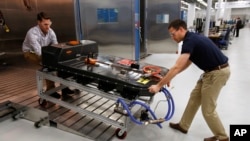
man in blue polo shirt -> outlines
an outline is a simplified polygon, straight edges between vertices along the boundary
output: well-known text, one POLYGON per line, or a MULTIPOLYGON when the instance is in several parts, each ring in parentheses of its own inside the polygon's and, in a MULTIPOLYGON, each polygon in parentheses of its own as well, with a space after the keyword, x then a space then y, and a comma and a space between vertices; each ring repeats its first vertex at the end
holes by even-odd
POLYGON ((203 116, 207 124, 214 135, 214 136, 204 139, 204 141, 229 141, 228 136, 220 119, 216 111, 217 101, 221 88, 225 85, 230 76, 230 70, 228 62, 228 59, 214 43, 208 38, 204 36, 191 32, 187 31, 187 26, 185 22, 179 19, 178 19, 171 22, 168 27, 169 32, 173 40, 174 40, 178 43, 183 41, 182 49, 181 54, 174 65, 158 84, 149 87, 149 92, 153 93, 157 93, 163 86, 167 84, 178 74, 184 70, 193 63, 200 68, 204 72, 191 93, 190 98, 182 117, 179 123, 170 123, 170 127, 179 131, 186 134, 188 131, 195 115, 200 106, 202 111, 203 116))

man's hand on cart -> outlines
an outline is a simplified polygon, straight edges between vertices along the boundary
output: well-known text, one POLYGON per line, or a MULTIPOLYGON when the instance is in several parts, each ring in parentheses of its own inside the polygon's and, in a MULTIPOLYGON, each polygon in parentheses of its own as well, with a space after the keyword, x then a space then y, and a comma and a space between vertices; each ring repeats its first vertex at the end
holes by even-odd
POLYGON ((156 93, 160 91, 161 87, 157 85, 152 85, 148 88, 150 93, 156 93))
MULTIPOLYGON (((155 85, 151 85, 148 89, 150 93, 154 93, 154 94, 159 92, 160 91, 162 87, 156 84, 155 85)), ((170 86, 170 82, 168 82, 167 84, 168 88, 170 86)))

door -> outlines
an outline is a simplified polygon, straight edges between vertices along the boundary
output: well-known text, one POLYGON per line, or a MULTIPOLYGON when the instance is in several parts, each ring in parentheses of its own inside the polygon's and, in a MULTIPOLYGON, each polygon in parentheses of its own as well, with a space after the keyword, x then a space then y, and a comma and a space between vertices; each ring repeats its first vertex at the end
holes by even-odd
POLYGON ((168 28, 169 22, 175 19, 180 18, 180 1, 172 0, 146 0, 145 9, 146 7, 145 26, 144 32, 145 36, 145 43, 146 49, 148 54, 157 53, 175 53, 178 49, 178 44, 171 39, 171 37, 168 32, 168 28))
POLYGON ((135 59, 134 56, 135 52, 134 47, 134 1, 132 0, 79 0, 79 19, 80 27, 81 31, 78 31, 78 37, 85 40, 92 40, 97 42, 99 46, 99 52, 103 54, 120 56, 121 57, 135 59))

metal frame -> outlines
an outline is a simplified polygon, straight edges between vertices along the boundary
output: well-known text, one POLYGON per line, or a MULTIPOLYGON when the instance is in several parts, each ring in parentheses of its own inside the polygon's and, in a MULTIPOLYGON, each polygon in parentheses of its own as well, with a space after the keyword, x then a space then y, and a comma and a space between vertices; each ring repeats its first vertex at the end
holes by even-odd
MULTIPOLYGON (((90 86, 86 85, 87 86, 77 83, 74 79, 70 78, 64 79, 57 76, 56 76, 54 72, 44 72, 39 70, 38 72, 37 70, 37 82, 38 94, 41 99, 40 99, 49 101, 53 103, 58 104, 61 106, 79 113, 83 115, 86 115, 92 118, 96 119, 100 121, 114 126, 122 132, 127 131, 129 127, 132 127, 132 125, 129 117, 128 116, 117 113, 115 114, 119 114, 121 118, 118 120, 114 120, 110 118, 103 115, 92 112, 74 104, 69 103, 69 102, 54 98, 49 95, 53 93, 66 87, 73 87, 78 90, 87 92, 87 94, 93 94, 101 97, 102 98, 106 98, 106 99, 114 101, 114 106, 115 104, 117 99, 120 97, 119 94, 113 93, 107 93, 99 90, 90 86), (44 79, 50 80, 56 83, 60 83, 60 86, 45 92, 43 88, 43 80, 46 80, 44 79), (119 120, 124 118, 124 121, 119 120)), ((133 112, 136 115, 139 111, 141 107, 136 107, 133 112)), ((147 99, 146 98, 147 102, 151 102, 153 100, 151 99, 147 99)), ((130 102, 129 100, 125 100, 126 102, 130 102)))
POLYGON ((17 103, 14 103, 10 101, 6 101, 2 103, 0 103, 0 122, 6 119, 11 118, 14 120, 16 120, 20 118, 26 119, 34 122, 34 126, 38 128, 43 125, 45 125, 47 126, 49 122, 48 115, 48 113, 44 111, 34 108, 26 106, 21 105, 17 103), (3 114, 1 113, 2 111, 3 113, 3 114))

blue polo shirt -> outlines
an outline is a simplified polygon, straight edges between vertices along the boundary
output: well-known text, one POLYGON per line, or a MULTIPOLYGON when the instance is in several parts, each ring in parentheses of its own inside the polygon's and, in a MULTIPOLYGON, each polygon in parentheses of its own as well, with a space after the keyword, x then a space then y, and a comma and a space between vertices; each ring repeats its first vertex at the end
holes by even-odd
POLYGON ((228 62, 228 57, 225 56, 221 51, 214 43, 213 41, 206 37, 202 35, 201 35, 191 32, 188 31, 185 36, 183 42, 181 54, 188 53, 190 54, 190 58, 189 59, 201 69, 205 71, 205 70, 209 70, 218 66, 224 64, 228 62))

